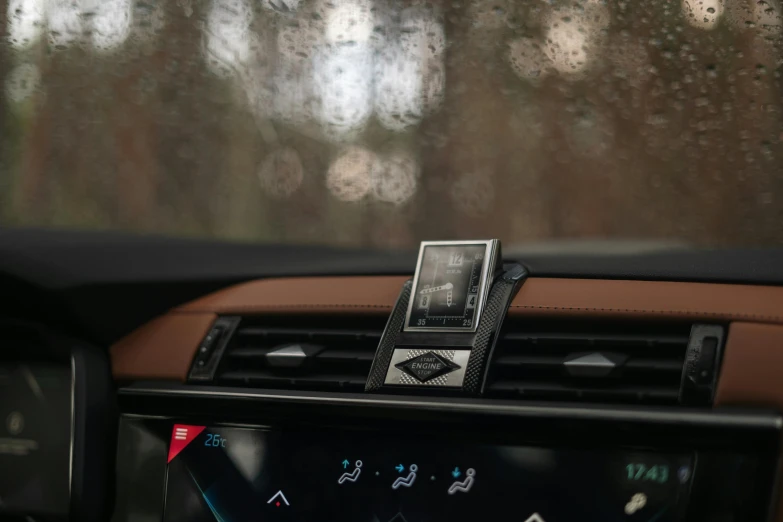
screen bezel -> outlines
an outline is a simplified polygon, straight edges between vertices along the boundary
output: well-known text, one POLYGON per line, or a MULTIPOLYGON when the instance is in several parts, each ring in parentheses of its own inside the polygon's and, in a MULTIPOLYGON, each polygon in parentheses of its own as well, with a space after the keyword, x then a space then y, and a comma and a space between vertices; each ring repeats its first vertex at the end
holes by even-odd
MULTIPOLYGON (((687 520, 686 514, 689 509, 689 500, 698 468, 699 460, 698 451, 690 448, 676 446, 656 447, 643 444, 607 445, 596 446, 577 443, 528 442, 516 433, 503 433, 495 431, 488 434, 470 433, 468 440, 463 440, 458 432, 450 431, 446 432, 429 427, 417 433, 417 437, 423 437, 433 444, 440 442, 461 445, 504 446, 538 450, 591 452, 596 451, 614 453, 665 455, 670 458, 689 458, 692 474, 692 478, 684 489, 685 499, 678 501, 675 505, 681 521, 687 520)), ((171 442, 171 432, 177 424, 188 424, 203 426, 207 429, 233 429, 269 433, 292 431, 301 434, 315 431, 321 437, 331 437, 372 435, 380 432, 377 427, 353 425, 339 426, 331 424, 313 424, 298 422, 275 422, 252 424, 216 421, 205 422, 206 418, 202 417, 195 423, 185 419, 166 421, 159 419, 158 432, 170 438, 162 440, 167 452, 171 442)), ((171 461, 165 464, 161 520, 166 520, 165 513, 168 508, 171 461)), ((386 439, 403 440, 410 433, 403 429, 398 428, 382 431, 386 439)))
POLYGON ((498 240, 494 239, 490 240, 448 241, 421 241, 411 293, 406 312, 403 331, 410 332, 448 332, 475 333, 481 318, 492 279, 489 272, 496 264, 496 260, 499 244, 498 240), (444 327, 422 326, 410 326, 410 320, 415 300, 414 296, 417 290, 423 263, 425 249, 429 247, 450 247, 484 246, 484 256, 479 283, 478 301, 475 310, 471 327, 444 327))
POLYGON ((134 487, 149 489, 150 479, 158 484, 154 502, 162 514, 168 445, 174 423, 250 428, 356 429, 370 435, 377 430, 389 433, 405 429, 405 436, 446 436, 479 443, 510 443, 524 445, 594 449, 598 448, 667 451, 696 451, 697 459, 693 492, 698 493, 688 507, 689 520, 700 520, 699 513, 712 505, 714 475, 698 472, 703 463, 721 462, 724 453, 739 454, 756 459, 757 465, 752 477, 754 486, 740 506, 747 511, 745 520, 760 522, 771 512, 780 444, 781 416, 774 411, 733 409, 697 410, 681 408, 641 408, 621 405, 567 404, 394 396, 313 392, 294 392, 186 385, 171 383, 139 383, 119 389, 124 425, 147 432, 161 442, 155 449, 126 447, 118 456, 118 466, 123 469, 137 469, 140 457, 156 461, 154 478, 146 473, 132 476, 118 494, 118 504, 125 508, 115 522, 129 522, 140 509, 150 512, 149 498, 141 499, 132 494, 134 487))

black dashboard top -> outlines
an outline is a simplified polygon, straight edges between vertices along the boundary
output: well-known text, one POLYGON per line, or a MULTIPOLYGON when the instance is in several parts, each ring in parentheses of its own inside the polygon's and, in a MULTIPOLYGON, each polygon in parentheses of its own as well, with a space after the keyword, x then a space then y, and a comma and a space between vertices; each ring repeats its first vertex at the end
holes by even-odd
MULTIPOLYGON (((0 228, 0 273, 25 280, 45 288, 61 288, 100 284, 158 283, 203 283, 224 284, 259 278, 285 276, 411 274, 415 265, 417 250, 399 251, 341 248, 319 245, 259 244, 106 232, 39 229, 16 229, 0 228)), ((538 248, 504 245, 504 258, 523 262, 534 277, 594 278, 715 282, 750 284, 783 284, 783 248, 744 248, 690 249, 671 245, 658 248, 621 249, 615 252, 605 243, 597 242, 594 249, 558 248, 556 244, 545 252, 538 248)))

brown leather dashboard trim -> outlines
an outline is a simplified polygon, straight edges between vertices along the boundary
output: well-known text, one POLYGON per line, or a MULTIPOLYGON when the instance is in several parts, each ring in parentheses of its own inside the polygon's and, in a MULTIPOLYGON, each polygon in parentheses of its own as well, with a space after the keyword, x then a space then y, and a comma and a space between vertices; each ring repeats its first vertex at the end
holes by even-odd
POLYGON ((259 280, 237 285, 214 293, 177 308, 176 311, 193 312, 211 312, 221 314, 233 314, 296 311, 304 313, 350 311, 356 313, 389 313, 393 307, 403 284, 409 278, 402 276, 357 276, 355 277, 333 277, 287 278, 259 280))
MULTIPOLYGON (((117 379, 142 378, 184 380, 197 346, 216 316, 221 314, 308 313, 343 313, 383 315, 390 312, 406 276, 358 276, 354 277, 312 277, 257 280, 233 286, 192 301, 141 327, 114 345, 111 350, 114 373, 117 379)), ((514 316, 607 318, 742 321, 750 323, 783 323, 783 287, 751 286, 720 284, 615 280, 530 278, 525 283, 511 305, 509 313, 514 316)), ((729 337, 729 346, 738 344, 735 340, 747 326, 740 326, 729 337)), ((727 349, 728 369, 733 365, 731 350, 727 349)), ((764 328, 750 331, 747 335, 765 332, 764 328)))
POLYGON ((530 278, 523 286, 511 305, 510 313, 514 315, 578 316, 646 319, 651 318, 675 318, 709 320, 742 320, 761 322, 783 323, 783 287, 749 286, 725 284, 647 281, 578 279, 530 278))
MULTIPOLYGON (((659 317, 712 320, 743 320, 757 322, 783 323, 783 287, 749 286, 724 284, 614 280, 529 278, 525 283, 511 305, 510 314, 515 315, 575 316, 643 318, 659 317)), ((175 310, 182 312, 209 312, 223 314, 286 312, 334 312, 342 310, 371 313, 387 313, 393 306, 402 284, 407 278, 403 276, 354 277, 288 278, 253 281, 231 287, 186 304, 175 310)))
POLYGON ((110 350, 113 373, 115 380, 150 379, 185 381, 197 347, 216 318, 216 314, 207 312, 190 314, 171 312, 145 324, 112 346, 110 350))
POLYGON ((722 367, 715 401, 717 405, 726 405, 749 404, 773 407, 783 412, 783 325, 762 324, 735 322, 730 325, 725 347, 722 367))
MULTIPOLYGON (((734 322, 729 327, 715 401, 716 406, 746 405, 770 407, 779 411, 783 411, 783 326, 779 325, 734 322)), ((778 485, 775 521, 783 522, 783 490, 778 485)), ((783 477, 783 465, 778 472, 783 477)))

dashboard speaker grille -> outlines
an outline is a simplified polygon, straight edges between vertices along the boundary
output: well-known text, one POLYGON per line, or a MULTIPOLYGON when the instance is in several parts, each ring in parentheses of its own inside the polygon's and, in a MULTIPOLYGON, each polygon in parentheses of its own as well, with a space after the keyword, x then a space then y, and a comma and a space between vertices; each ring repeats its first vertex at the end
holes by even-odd
POLYGON ((314 316, 282 317, 266 316, 262 318, 244 317, 229 341, 213 379, 214 384, 281 389, 298 389, 332 391, 363 391, 368 373, 386 321, 386 317, 314 316))
POLYGON ((496 346, 485 390, 487 397, 558 401, 658 404, 675 404, 679 402, 683 370, 692 324, 627 324, 588 322, 526 322, 509 318, 496 346))

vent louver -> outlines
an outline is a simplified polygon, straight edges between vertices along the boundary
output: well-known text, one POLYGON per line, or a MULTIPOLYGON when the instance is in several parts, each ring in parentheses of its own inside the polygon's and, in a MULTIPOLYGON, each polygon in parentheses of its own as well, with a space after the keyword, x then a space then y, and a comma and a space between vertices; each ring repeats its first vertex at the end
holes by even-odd
POLYGON ((386 321, 377 317, 272 317, 268 316, 262 319, 243 318, 228 342, 213 380, 214 384, 262 388, 362 392, 386 321))
POLYGON ((562 321, 556 323, 508 321, 496 347, 485 389, 485 396, 499 398, 616 403, 659 404, 676 404, 680 401, 684 367, 692 324, 679 325, 574 323, 564 325, 562 321))

